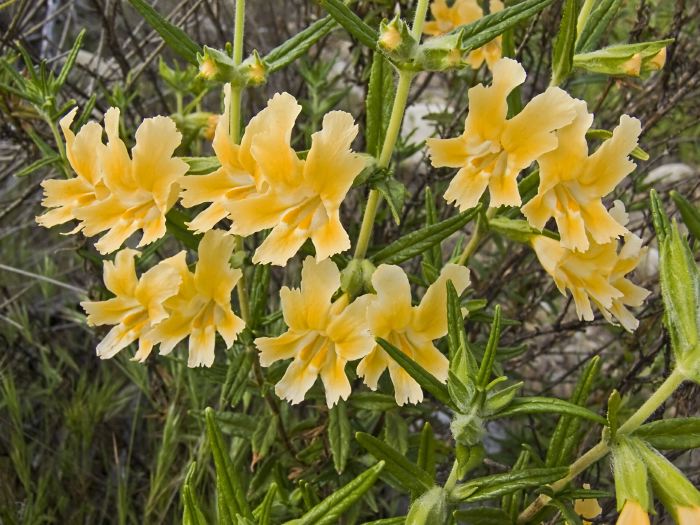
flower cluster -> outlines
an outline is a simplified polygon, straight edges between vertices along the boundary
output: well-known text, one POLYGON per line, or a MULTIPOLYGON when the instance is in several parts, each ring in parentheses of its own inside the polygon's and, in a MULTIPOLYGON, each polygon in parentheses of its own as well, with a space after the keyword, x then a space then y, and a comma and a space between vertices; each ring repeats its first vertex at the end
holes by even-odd
POLYGON ((525 71, 515 60, 503 58, 494 65, 492 86, 478 85, 468 91, 470 109, 462 136, 446 139, 428 139, 428 147, 433 166, 459 168, 445 194, 446 201, 455 203, 462 210, 475 207, 488 187, 491 207, 522 205, 517 178, 521 171, 536 161, 539 167, 539 188, 536 196, 522 206, 522 212, 532 227, 541 231, 552 217, 559 230, 560 242, 544 236, 533 236, 531 243, 543 267, 554 279, 563 295, 568 288, 572 292, 579 318, 592 321, 591 299, 610 323, 616 318, 626 330, 634 330, 639 323, 625 307, 640 306, 649 292, 631 283, 625 276, 637 267, 643 253, 641 240, 626 229, 627 217, 622 207, 617 214, 607 210, 602 201, 636 166, 628 157, 637 146, 642 127, 637 119, 624 115, 609 139, 589 156, 586 133, 594 120, 584 101, 575 99, 556 86, 535 97, 515 116, 508 119, 507 95, 525 80, 525 71), (617 239, 622 236, 625 242, 619 252, 617 239))
MULTIPOLYGON (((231 294, 243 272, 230 266, 236 235, 243 237, 270 230, 251 258, 253 263, 285 266, 309 238, 315 247, 315 256, 304 259, 300 289, 281 288, 281 309, 288 330, 279 336, 255 338, 263 367, 281 360, 293 359, 275 389, 280 397, 299 403, 320 376, 329 406, 350 395, 351 385, 345 370, 348 362, 358 361, 356 373, 373 390, 387 368, 398 404, 421 402, 424 395, 419 385, 375 340, 381 337, 444 383, 448 376, 448 360, 433 343, 447 333, 446 285, 449 280, 460 294, 469 285, 469 270, 462 265, 447 264, 425 293, 419 305, 414 306, 407 274, 398 266, 380 265, 371 276, 371 292, 355 298, 341 292, 340 270, 329 257, 349 249, 350 239, 340 220, 340 205, 367 161, 350 147, 359 130, 349 113, 334 110, 324 116, 322 129, 313 134, 310 151, 301 156, 292 147, 292 132, 301 107, 289 93, 276 94, 248 123, 239 144, 231 136, 231 86, 224 86, 224 112, 216 122, 212 145, 220 167, 207 175, 187 175, 188 164, 173 155, 182 137, 169 117, 148 118, 138 127, 131 156, 119 135, 119 111, 112 107, 105 116, 106 145, 102 141, 102 127, 90 122, 75 135, 70 129, 75 109, 60 121, 66 140, 66 155, 77 176, 70 179, 44 181, 44 205, 51 209, 36 220, 46 227, 77 220, 75 231, 90 236, 106 231, 95 247, 104 254, 117 251, 134 232, 142 230, 141 247, 165 235, 166 215, 179 198, 182 206, 199 210, 187 226, 202 237, 194 272, 189 269, 184 250, 136 277, 136 250, 125 248, 104 264, 104 282, 114 298, 83 303, 90 325, 114 325, 97 349, 99 357, 108 358, 138 340, 136 359, 143 362, 157 344, 164 355, 189 337, 189 366, 212 366, 217 332, 230 347, 245 324, 232 310, 231 294), (224 221, 230 231, 214 229, 224 221)), ((602 201, 634 167, 628 156, 638 143, 639 121, 623 115, 611 138, 590 155, 585 137, 593 118, 584 104, 556 86, 533 98, 517 115, 508 118, 507 96, 526 79, 521 64, 509 58, 497 59, 480 49, 494 75, 490 86, 478 85, 469 90, 469 111, 462 136, 426 141, 433 166, 459 168, 443 197, 463 210, 475 207, 488 188, 490 207, 522 205, 517 176, 534 162, 539 164, 539 193, 521 208, 531 226, 540 230, 554 217, 562 240, 536 235, 530 241, 540 261, 564 295, 570 289, 580 317, 593 320, 591 301, 611 323, 615 318, 629 331, 638 325, 628 308, 641 305, 648 293, 625 278, 636 267, 643 252, 640 239, 626 229, 627 217, 621 204, 608 212, 602 201)), ((474 0, 459 0, 448 8, 442 0, 431 5, 436 21, 425 26, 434 35, 483 15, 474 0)), ((491 11, 502 8, 501 2, 493 1, 491 11)))
POLYGON ((97 347, 97 355, 104 359, 110 358, 135 341, 140 342, 134 359, 144 362, 156 344, 160 344, 160 354, 168 354, 182 340, 189 337, 189 354, 188 367, 211 366, 214 360, 215 336, 217 331, 230 347, 245 324, 232 310, 230 296, 241 275, 241 271, 230 267, 229 263, 234 247, 234 239, 218 230, 212 230, 202 237, 198 250, 198 260, 194 273, 188 269, 185 250, 162 261, 137 278, 135 264, 136 250, 124 249, 118 252, 114 262, 104 261, 104 285, 116 297, 103 301, 88 301, 80 303, 88 315, 88 325, 115 325, 97 347))

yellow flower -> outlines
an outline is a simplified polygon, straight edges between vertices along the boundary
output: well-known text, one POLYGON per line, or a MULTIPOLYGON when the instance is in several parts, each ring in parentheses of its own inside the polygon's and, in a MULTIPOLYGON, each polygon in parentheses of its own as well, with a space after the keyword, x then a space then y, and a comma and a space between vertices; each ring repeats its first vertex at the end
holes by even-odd
POLYGON ((593 115, 588 113, 584 101, 576 101, 577 116, 572 123, 558 131, 559 145, 555 150, 545 154, 538 161, 540 168, 540 183, 537 195, 523 207, 522 211, 532 226, 541 230, 550 218, 554 217, 560 233, 562 245, 568 249, 586 251, 589 245, 588 233, 599 245, 626 233, 626 229, 612 217, 603 204, 601 199, 612 191, 621 180, 637 166, 627 157, 636 146, 641 129, 640 121, 623 114, 611 138, 607 140, 590 157, 585 135, 593 120, 593 115))
POLYGON ((275 95, 268 105, 269 117, 260 123, 260 131, 251 138, 251 153, 257 163, 260 175, 266 184, 262 191, 247 198, 228 203, 233 220, 232 232, 244 236, 267 229, 273 229, 253 256, 253 263, 284 265, 299 249, 307 239, 311 239, 316 249, 316 257, 319 261, 350 248, 350 240, 339 219, 339 207, 355 178, 365 166, 365 161, 349 148, 358 131, 351 115, 341 111, 333 111, 324 116, 322 130, 313 134, 311 147, 305 160, 300 159, 290 145, 290 136, 296 118, 301 110, 294 97, 287 93, 275 95))
MULTIPOLYGON (((169 298, 165 305, 170 315, 144 336, 152 344, 160 343, 160 355, 168 355, 180 341, 189 336, 189 367, 204 366, 209 367, 213 364, 216 332, 220 333, 228 348, 232 345, 237 335, 245 326, 244 321, 233 313, 231 306, 231 294, 242 274, 240 269, 232 269, 229 262, 233 252, 235 241, 233 237, 219 230, 213 230, 206 233, 200 242, 198 249, 198 260, 194 273, 190 272, 186 263, 184 250, 170 260, 171 266, 177 270, 182 280, 178 295, 169 298)), ((149 355, 139 354, 137 358, 142 361, 149 355)))
MULTIPOLYGON (((576 499, 574 505, 574 511, 583 518, 583 525, 591 525, 591 520, 595 518, 601 514, 602 509, 598 502, 598 500, 594 498, 590 498, 586 499, 576 499)), ((590 490, 590 485, 588 484, 583 484, 583 489, 590 490)))
MULTIPOLYGON (((448 264, 443 269, 439 277, 427 290, 419 306, 412 306, 410 285, 407 276, 400 267, 392 265, 380 265, 372 276, 372 283, 377 295, 371 297, 367 314, 372 335, 386 340, 403 352, 442 382, 447 380, 449 361, 431 342, 447 334, 447 321, 446 288, 449 279, 460 294, 469 284, 469 270, 463 266, 448 264)), ((423 393, 419 384, 378 345, 374 345, 372 352, 359 363, 357 373, 372 390, 376 389, 379 378, 387 367, 394 386, 396 404, 417 403, 423 399, 423 393)))
POLYGON ((274 110, 269 107, 261 112, 249 122, 240 145, 236 144, 230 137, 231 86, 227 83, 224 87, 224 114, 217 118, 212 147, 222 167, 210 174, 185 176, 179 182, 182 189, 181 202, 184 207, 191 207, 206 203, 212 203, 192 221, 187 224, 191 230, 202 233, 212 229, 221 219, 230 218, 230 203, 247 198, 262 187, 262 180, 257 176, 258 168, 251 152, 251 140, 257 133, 274 125, 274 110))
MULTIPOLYGON (((601 245, 591 239, 589 249, 583 253, 567 249, 555 240, 542 236, 532 238, 531 243, 542 266, 553 278, 560 292, 565 295, 568 288, 572 293, 579 319, 594 320, 591 300, 611 324, 616 318, 626 330, 631 331, 637 328, 638 322, 627 308, 641 306, 649 291, 634 284, 625 276, 636 268, 645 252, 640 238, 629 232, 625 235, 624 243, 618 253, 618 241, 614 240, 601 245)), ((624 214, 624 209, 620 209, 621 203, 617 203, 611 212, 618 217, 624 214)))
POLYGON ((108 193, 105 197, 75 211, 76 217, 82 221, 83 233, 89 237, 108 231, 94 246, 104 255, 117 250, 135 231, 142 230, 143 234, 138 246, 144 246, 162 237, 166 230, 165 215, 176 201, 179 189, 178 183, 188 168, 185 162, 171 155, 181 142, 181 134, 177 131, 175 123, 169 118, 160 116, 144 120, 136 132, 136 144, 132 150, 131 159, 125 145, 119 137, 119 109, 110 107, 105 116, 105 128, 109 142, 101 156, 102 179, 108 193))
MULTIPOLYGON (((134 258, 140 253, 131 249, 124 249, 117 253, 114 262, 104 261, 104 280, 106 288, 116 296, 104 301, 85 301, 80 304, 88 315, 87 320, 89 326, 115 325, 97 347, 97 355, 103 359, 111 358, 128 345, 140 338, 156 324, 168 317, 168 313, 164 305, 165 301, 177 294, 181 281, 181 277, 168 258, 143 274, 140 279, 137 279, 134 258)), ((141 339, 137 355, 150 352, 150 345, 147 340, 141 339)))
POLYGON ((616 523, 616 525, 650 525, 650 522, 648 514, 637 501, 628 499, 625 503, 616 523))
POLYGON ((445 199, 449 202, 456 202, 461 211, 475 206, 488 186, 490 193, 490 206, 495 207, 502 205, 520 205, 521 201, 516 180, 518 173, 542 155, 556 148, 557 138, 553 131, 568 124, 575 118, 575 100, 558 87, 551 87, 530 101, 520 113, 511 119, 507 119, 507 96, 516 87, 525 81, 525 71, 519 63, 511 59, 502 58, 493 67, 493 81, 491 86, 478 85, 470 89, 468 94, 470 110, 465 122, 465 131, 460 137, 445 139, 428 139, 427 143, 433 166, 460 168, 445 193, 445 199))
MULTIPOLYGON (((445 0, 433 0, 430 7, 434 20, 426 22, 424 26, 424 33, 433 36, 439 36, 450 32, 460 26, 469 24, 478 20, 483 17, 483 12, 476 0, 456 0, 452 6, 448 7, 445 0)), ((478 68, 485 61, 490 69, 502 56, 502 37, 498 36, 483 46, 470 52, 465 61, 474 69, 478 68)), ((490 14, 503 10, 504 4, 499 0, 490 0, 490 14)))
MULTIPOLYGON (((66 155, 69 162, 76 174, 75 178, 44 180, 41 185, 44 189, 43 207, 52 208, 43 215, 36 218, 39 224, 46 227, 51 227, 67 222, 76 218, 76 210, 88 205, 105 195, 106 189, 101 180, 100 157, 105 147, 102 141, 102 128, 96 122, 91 122, 82 127, 76 136, 69 128, 74 119, 78 108, 74 109, 61 119, 59 123, 66 140, 66 155)), ((79 225, 72 233, 79 231, 82 227, 79 225)))
POLYGON ((679 507, 675 509, 678 525, 695 525, 700 524, 700 507, 696 506, 691 507, 679 507))
POLYGON ((450 8, 445 0, 433 0, 430 5, 430 10, 433 16, 434 20, 425 23, 423 32, 428 35, 435 36, 446 34, 460 26, 468 24, 482 18, 483 12, 476 0, 456 0, 450 8))
POLYGON ((340 273, 330 258, 316 263, 312 257, 307 257, 303 264, 300 289, 282 288, 280 292, 281 304, 284 319, 289 329, 279 337, 260 337, 254 341, 260 352, 260 362, 262 366, 268 366, 277 361, 290 358, 294 359, 275 388, 276 395, 293 403, 300 403, 319 375, 325 387, 327 405, 331 407, 341 399, 346 399, 350 394, 350 384, 344 370, 347 362, 365 357, 375 343, 368 332, 366 317, 367 303, 366 297, 360 298, 349 304, 347 295, 343 295, 334 302, 330 300, 340 285, 340 273))

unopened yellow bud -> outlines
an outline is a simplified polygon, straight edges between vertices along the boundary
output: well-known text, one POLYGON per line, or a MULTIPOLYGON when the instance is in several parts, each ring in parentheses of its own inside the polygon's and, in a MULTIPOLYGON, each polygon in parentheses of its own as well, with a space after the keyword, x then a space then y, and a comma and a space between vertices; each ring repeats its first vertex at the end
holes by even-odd
POLYGON ((382 33, 379 39, 380 46, 389 51, 393 51, 397 49, 401 43, 402 38, 399 30, 394 24, 386 25, 386 29, 382 33))
POLYGON ((633 56, 621 65, 622 70, 626 75, 633 76, 639 76, 641 72, 642 58, 641 53, 635 53, 633 56))
POLYGON ((695 525, 700 523, 700 507, 696 506, 692 507, 681 507, 677 508, 676 512, 677 516, 677 521, 679 525, 695 525))
POLYGON ((659 70, 663 68, 665 64, 666 60, 667 52, 665 47, 659 51, 648 63, 648 67, 653 70, 659 70))
POLYGON ((211 57, 206 57, 201 63, 199 68, 200 74, 203 78, 207 79, 211 79, 215 76, 217 72, 217 68, 216 64, 211 57))
POLYGON ((207 124, 203 131, 203 135, 206 140, 212 141, 214 137, 216 129, 220 116, 218 115, 210 115, 207 120, 207 124))
POLYGON ((628 500, 627 499, 615 525, 650 525, 650 522, 648 514, 640 504, 640 503, 634 500, 628 500))

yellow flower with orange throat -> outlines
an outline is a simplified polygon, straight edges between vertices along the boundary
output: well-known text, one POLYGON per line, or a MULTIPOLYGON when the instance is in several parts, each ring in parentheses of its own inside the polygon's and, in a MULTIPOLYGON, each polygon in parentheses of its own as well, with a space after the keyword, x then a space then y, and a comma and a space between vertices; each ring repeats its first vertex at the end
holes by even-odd
POLYGON ((503 205, 519 206, 521 202, 517 181, 518 174, 541 156, 557 147, 558 141, 554 132, 572 122, 576 115, 575 102, 566 92, 556 87, 551 87, 531 100, 522 111, 511 119, 507 119, 508 106, 507 97, 510 92, 525 81, 525 72, 522 66, 513 59, 503 58, 494 65, 491 86, 478 85, 468 90, 469 112, 465 122, 465 130, 461 136, 447 139, 428 138, 427 143, 433 167, 460 168, 450 183, 444 197, 449 202, 455 202, 461 211, 474 207, 485 191, 489 188, 491 208, 503 205))
POLYGON ((322 130, 313 134, 311 147, 305 159, 300 159, 290 143, 292 131, 301 107, 292 95, 284 93, 274 95, 267 105, 248 125, 240 146, 228 142, 224 136, 228 119, 222 117, 215 141, 215 149, 223 167, 210 176, 187 177, 184 182, 183 205, 191 206, 204 202, 212 202, 208 209, 190 223, 190 228, 201 231, 211 228, 219 220, 226 217, 232 220, 231 232, 245 236, 268 229, 272 230, 253 255, 253 263, 284 265, 309 238, 316 248, 317 261, 349 249, 350 240, 340 221, 339 213, 340 205, 356 177, 365 166, 365 160, 349 148, 359 130, 351 115, 340 110, 325 114, 322 130))
POLYGON ((253 194, 262 190, 265 183, 258 174, 259 169, 251 151, 251 138, 263 128, 271 127, 273 123, 266 121, 272 114, 264 110, 250 120, 240 145, 235 143, 230 136, 231 84, 225 84, 224 89, 224 113, 216 120, 212 146, 221 166, 212 173, 204 175, 191 175, 183 177, 180 182, 181 190, 181 204, 186 207, 192 207, 206 203, 210 205, 188 223, 188 227, 195 232, 202 233, 211 229, 224 218, 232 219, 230 205, 235 201, 247 198, 253 194))
POLYGON ((76 112, 71 112, 61 122, 67 143, 67 154, 70 164, 76 171, 78 177, 64 181, 46 181, 44 185, 46 193, 44 205, 55 209, 37 219, 40 224, 52 226, 74 218, 81 222, 74 231, 82 231, 88 237, 107 232, 94 246, 103 254, 114 252, 133 234, 141 229, 143 233, 138 246, 144 246, 162 237, 166 230, 166 215, 177 199, 179 189, 178 182, 188 169, 187 163, 172 155, 182 139, 171 118, 161 116, 145 119, 136 132, 136 143, 130 156, 124 143, 119 137, 119 108, 110 108, 105 115, 105 129, 108 139, 106 147, 101 141, 101 129, 95 124, 89 123, 74 137, 68 126, 76 112))
POLYGON ((136 274, 135 257, 140 253, 131 249, 123 249, 116 254, 114 262, 106 260, 103 265, 105 286, 115 297, 102 301, 85 301, 80 304, 87 314, 87 321, 89 326, 114 325, 107 335, 97 346, 97 355, 104 360, 112 357, 135 341, 139 340, 138 356, 149 354, 152 346, 144 336, 154 326, 168 317, 169 313, 165 306, 165 302, 178 293, 182 278, 169 259, 165 259, 138 278, 136 274))
MULTIPOLYGON (((433 0, 429 6, 434 19, 425 23, 423 33, 432 36, 439 36, 450 32, 461 26, 472 23, 482 18, 484 14, 482 9, 476 0, 455 0, 452 5, 448 6, 446 0, 433 0)), ((485 61, 490 69, 502 57, 502 37, 498 36, 483 46, 470 52, 465 61, 474 69, 478 68, 485 61)), ((490 14, 503 10, 504 4, 499 0, 490 0, 489 7, 490 14)))
MULTIPOLYGON (((628 308, 641 306, 650 292, 630 281, 626 276, 636 268, 646 252, 639 237, 627 231, 621 249, 619 241, 614 240, 601 245, 590 239, 588 251, 580 252, 568 249, 556 240, 543 236, 536 236, 530 241, 542 266, 553 278, 560 292, 566 296, 566 289, 571 291, 579 319, 590 321, 594 319, 591 302, 598 308, 606 319, 612 323, 616 320, 628 331, 636 329, 639 323, 628 308)), ((623 225, 628 222, 622 204, 618 201, 610 212, 623 225)))
MULTIPOLYGON (((165 306, 169 313, 169 317, 156 325, 144 336, 152 344, 160 343, 160 354, 165 355, 170 353, 177 344, 185 338, 189 338, 189 349, 188 367, 205 366, 210 368, 215 358, 215 343, 216 333, 220 334, 227 347, 231 347, 237 336, 245 326, 244 321, 233 312, 231 305, 231 295, 242 274, 241 270, 232 268, 229 262, 233 253, 235 242, 233 237, 220 230, 211 230, 204 235, 198 247, 198 259, 194 272, 190 271, 187 265, 184 251, 170 259, 170 263, 178 272, 182 280, 178 293, 167 301, 165 306)), ((138 355, 139 360, 145 359, 148 355, 138 355)))
MULTIPOLYGON (((416 362, 443 383, 447 380, 449 364, 448 359, 434 346, 433 341, 447 334, 447 280, 451 281, 459 294, 469 285, 469 270, 463 266, 448 264, 443 269, 438 279, 430 285, 419 306, 412 306, 411 291, 408 277, 400 267, 392 265, 380 265, 372 276, 372 283, 377 295, 369 295, 368 319, 371 333, 376 338, 383 338, 416 362)), ((373 345, 372 351, 358 364, 357 373, 372 390, 376 390, 379 378, 387 368, 395 390, 396 404, 419 403, 423 398, 423 392, 419 384, 378 345, 373 345)))
MULTIPOLYGON (((102 141, 102 128, 98 123, 91 122, 82 127, 76 135, 69 129, 79 109, 75 108, 60 120, 59 124, 63 132, 66 143, 65 147, 67 160, 75 172, 76 176, 68 179, 52 179, 46 180, 41 183, 44 190, 43 206, 50 209, 46 213, 36 219, 39 224, 46 227, 52 227, 76 219, 76 211, 106 196, 107 190, 102 181, 102 172, 100 162, 105 147, 102 141)), ((73 232, 78 231, 83 227, 79 224, 73 232)))
POLYGON ((367 297, 361 297, 350 303, 346 293, 333 301, 333 297, 340 286, 340 273, 334 262, 327 258, 317 263, 312 257, 307 257, 303 263, 300 289, 283 287, 280 292, 282 313, 289 330, 277 337, 260 337, 254 340, 259 351, 260 364, 267 367, 280 360, 293 359, 282 378, 275 386, 275 391, 278 396, 293 403, 300 403, 319 376, 324 386, 327 405, 331 407, 341 399, 347 399, 351 391, 350 383, 345 371, 345 363, 365 357, 375 345, 367 326, 367 297))
POLYGON ((541 230, 550 218, 554 216, 561 238, 561 243, 566 249, 585 251, 589 248, 589 236, 599 245, 626 233, 625 227, 613 218, 602 202, 602 198, 610 193, 636 167, 628 156, 637 145, 641 127, 639 120, 623 115, 613 134, 590 156, 585 135, 593 120, 593 115, 588 113, 585 101, 576 101, 577 114, 574 122, 556 132, 560 143, 556 149, 538 158, 540 182, 537 195, 522 207, 522 211, 532 226, 541 230))

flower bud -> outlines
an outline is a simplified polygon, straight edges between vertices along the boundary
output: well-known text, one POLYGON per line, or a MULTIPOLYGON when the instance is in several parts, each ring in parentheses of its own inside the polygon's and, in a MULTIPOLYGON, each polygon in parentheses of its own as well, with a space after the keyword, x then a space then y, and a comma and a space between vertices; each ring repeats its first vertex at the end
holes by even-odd
POLYGON ((230 82, 235 86, 243 86, 245 81, 238 68, 234 63, 232 58, 224 52, 204 45, 204 53, 197 55, 199 66, 200 76, 211 81, 230 82))
POLYGON ((651 506, 651 496, 649 492, 647 467, 635 445, 638 439, 619 436, 612 445, 612 456, 615 484, 617 509, 621 512, 616 525, 634 525, 649 524, 648 510, 651 506))
POLYGON ((418 43, 413 37, 406 23, 397 16, 389 22, 383 20, 380 25, 380 32, 378 42, 379 47, 398 64, 409 63, 413 60, 418 43))
POLYGON ((246 85, 257 86, 261 85, 266 82, 267 74, 267 67, 259 55, 257 51, 254 50, 252 55, 241 64, 240 71, 246 81, 246 85))
POLYGON ((417 56, 417 60, 422 70, 433 71, 442 71, 466 66, 465 57, 461 47, 461 43, 463 31, 459 32, 431 38, 421 45, 417 56))
POLYGON ((342 291, 348 294, 352 298, 359 296, 366 292, 370 292, 373 290, 371 282, 371 278, 376 268, 370 261, 365 259, 361 260, 357 259, 352 259, 341 273, 341 287, 342 291))
POLYGON ((406 525, 429 525, 434 524, 447 523, 448 511, 446 492, 442 487, 434 487, 426 492, 415 501, 411 506, 405 521, 406 525))
POLYGON ((638 441, 637 448, 642 456, 652 480, 655 493, 674 518, 675 522, 682 525, 700 524, 700 493, 679 469, 658 452, 642 441, 638 441))
POLYGON ((475 414, 457 414, 452 421, 450 426, 453 437, 457 443, 470 447, 480 443, 484 434, 484 427, 482 418, 475 414))
POLYGON ((574 56, 573 61, 575 67, 592 72, 614 75, 635 76, 659 70, 665 65, 666 47, 673 40, 660 41, 610 46, 593 52, 578 54, 574 56))
POLYGON ((659 272, 661 291, 665 309, 664 320, 671 339, 671 344, 677 361, 677 365, 686 376, 700 383, 700 273, 686 238, 680 234, 678 227, 675 223, 670 226, 668 233, 659 243, 660 263, 659 272))

